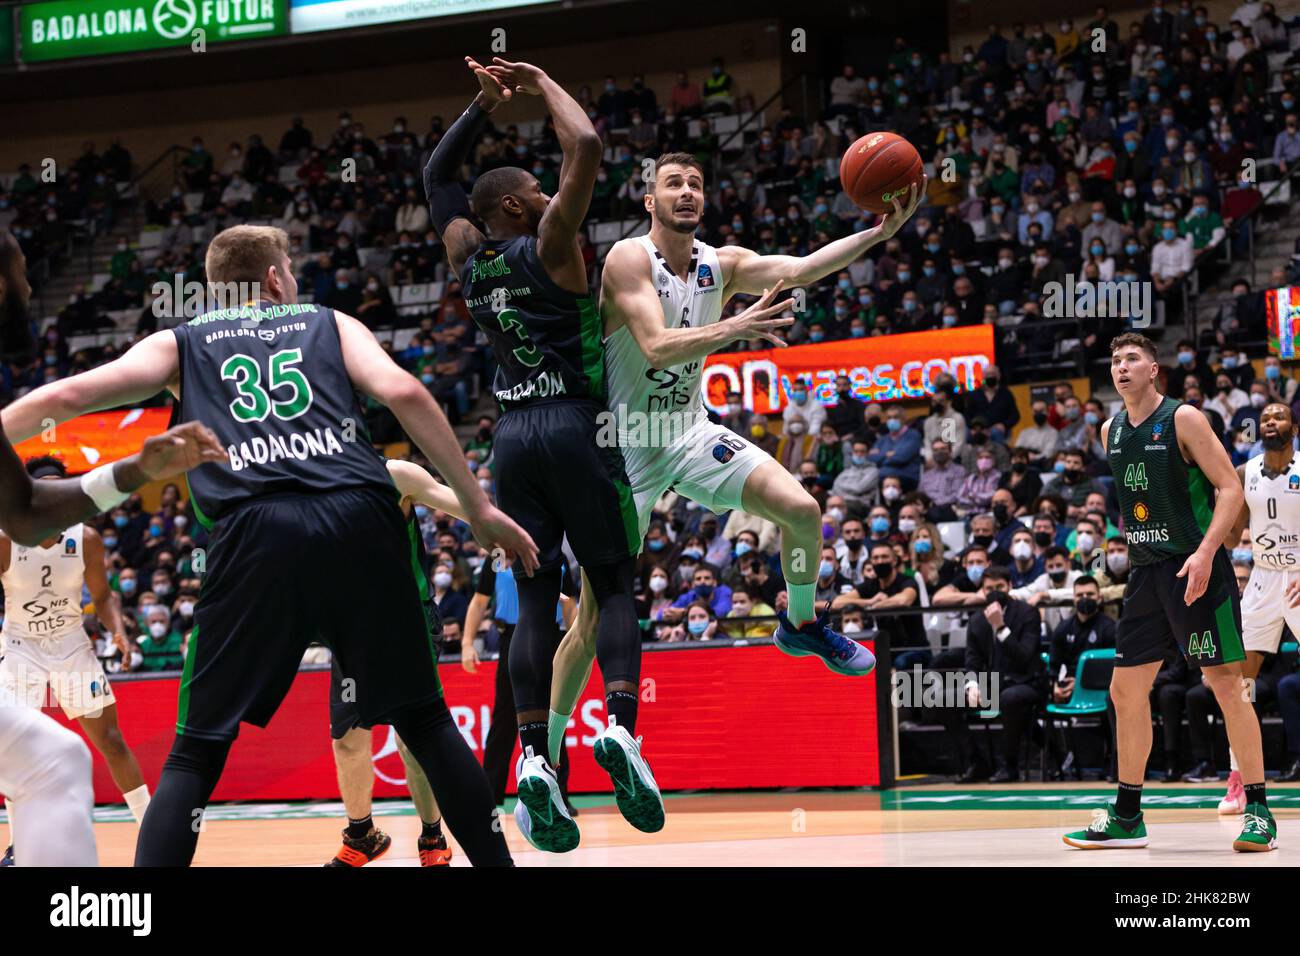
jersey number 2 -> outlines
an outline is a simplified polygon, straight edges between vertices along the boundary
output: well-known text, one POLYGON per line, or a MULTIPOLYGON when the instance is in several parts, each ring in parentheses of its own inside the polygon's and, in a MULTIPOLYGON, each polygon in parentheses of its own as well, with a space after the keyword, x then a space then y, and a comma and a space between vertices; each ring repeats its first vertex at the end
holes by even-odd
POLYGON ((295 348, 278 351, 269 357, 268 387, 263 387, 261 367, 252 356, 245 354, 234 354, 223 363, 220 370, 222 379, 234 381, 238 397, 228 404, 234 418, 241 423, 262 422, 271 414, 283 420, 291 420, 304 414, 312 404, 313 396, 310 384, 300 370, 294 367, 302 361, 302 349, 295 348), (283 388, 291 389, 288 399, 273 399, 270 393, 283 388))

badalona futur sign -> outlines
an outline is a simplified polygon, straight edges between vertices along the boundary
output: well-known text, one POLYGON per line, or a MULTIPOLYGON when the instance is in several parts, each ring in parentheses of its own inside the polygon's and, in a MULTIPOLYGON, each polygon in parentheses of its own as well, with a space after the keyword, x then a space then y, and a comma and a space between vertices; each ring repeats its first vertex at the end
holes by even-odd
POLYGON ((191 46, 201 30, 205 44, 287 34, 286 0, 55 0, 51 2, 24 4, 20 9, 20 60, 30 62, 105 55, 171 47, 191 46))

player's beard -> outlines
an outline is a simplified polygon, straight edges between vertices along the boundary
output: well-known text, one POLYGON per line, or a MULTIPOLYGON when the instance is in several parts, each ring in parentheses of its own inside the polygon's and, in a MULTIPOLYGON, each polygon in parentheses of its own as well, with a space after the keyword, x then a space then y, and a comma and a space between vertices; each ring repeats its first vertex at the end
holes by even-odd
POLYGON ((1262 436, 1262 442, 1266 451, 1278 451, 1290 446, 1292 442, 1291 436, 1279 432, 1272 435, 1262 436))
POLYGON ((655 209, 655 218, 666 228, 672 231, 683 234, 694 234, 699 226, 699 215, 695 213, 693 218, 689 220, 676 219, 672 209, 663 207, 656 202, 655 209))

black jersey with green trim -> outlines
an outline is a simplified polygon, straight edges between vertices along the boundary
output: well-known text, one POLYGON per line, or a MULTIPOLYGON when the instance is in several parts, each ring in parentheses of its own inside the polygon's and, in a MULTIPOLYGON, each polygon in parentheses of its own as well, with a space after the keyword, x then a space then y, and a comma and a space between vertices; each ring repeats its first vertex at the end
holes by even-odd
POLYGON ((315 304, 261 304, 206 312, 174 329, 179 351, 180 400, 173 410, 172 423, 198 420, 213 430, 228 454, 228 462, 203 464, 189 473, 188 481, 197 516, 206 526, 246 500, 270 494, 330 492, 349 487, 371 486, 396 492, 382 459, 372 447, 356 393, 346 371, 334 311, 315 304))
POLYGON ((486 239, 464 264, 461 273, 463 296, 476 323, 489 338, 498 366, 493 392, 502 410, 524 406, 540 400, 571 399, 605 400, 605 379, 601 321, 593 298, 588 294, 576 294, 560 287, 551 279, 539 257, 535 236, 519 236, 504 240, 486 239))
POLYGON ((1196 464, 1186 462, 1180 449, 1175 426, 1175 412, 1184 403, 1166 395, 1149 417, 1137 426, 1131 425, 1125 408, 1112 419, 1107 436, 1107 456, 1116 484, 1125 536, 1129 546, 1130 562, 1137 567, 1188 555, 1199 549, 1211 521, 1214 504, 1214 486, 1196 464))

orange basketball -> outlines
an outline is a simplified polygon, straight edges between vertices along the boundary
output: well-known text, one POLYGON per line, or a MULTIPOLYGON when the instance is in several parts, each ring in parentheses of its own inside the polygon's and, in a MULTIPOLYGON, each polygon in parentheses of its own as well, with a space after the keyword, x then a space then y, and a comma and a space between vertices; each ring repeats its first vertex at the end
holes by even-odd
POLYGON ((859 207, 878 214, 892 211, 895 197, 905 207, 908 201, 910 188, 914 183, 920 185, 924 172, 924 164, 917 150, 904 137, 888 132, 876 132, 865 135, 852 144, 842 158, 840 169, 841 184, 848 195, 859 207))

